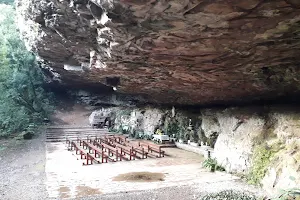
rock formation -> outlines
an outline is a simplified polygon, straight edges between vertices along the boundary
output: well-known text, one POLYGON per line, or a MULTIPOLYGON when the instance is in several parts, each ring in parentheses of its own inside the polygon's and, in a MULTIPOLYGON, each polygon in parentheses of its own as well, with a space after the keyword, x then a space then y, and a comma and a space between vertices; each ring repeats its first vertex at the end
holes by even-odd
MULTIPOLYGON (((185 111, 178 109, 175 116, 171 115, 171 109, 160 109, 148 107, 144 108, 120 108, 115 107, 113 111, 114 113, 114 131, 125 132, 136 137, 154 134, 158 128, 166 134, 173 135, 174 133, 177 139, 188 132, 189 119, 193 119, 193 125, 199 124, 199 126, 194 126, 196 132, 203 132, 208 138, 216 132, 218 137, 214 147, 213 157, 229 172, 246 176, 250 183, 261 184, 270 194, 275 195, 282 189, 290 189, 296 187, 300 184, 300 132, 299 128, 300 116, 298 112, 299 108, 291 107, 255 107, 216 109, 203 109, 197 112, 185 111), (169 122, 173 121, 177 123, 177 128, 171 128, 175 125, 169 122), (262 152, 265 148, 266 152, 262 152)), ((200 136, 199 140, 204 141, 200 136)))
POLYGON ((293 0, 234 0, 230 1, 222 0, 147 0, 141 1, 130 0, 19 0, 17 6, 19 17, 20 30, 29 47, 36 51, 40 57, 50 62, 54 71, 60 74, 63 83, 80 87, 86 87, 103 89, 104 84, 122 93, 146 95, 148 102, 175 104, 199 104, 247 101, 275 98, 279 96, 292 95, 299 92, 300 77, 299 58, 298 54, 300 46, 299 38, 300 34, 300 2, 293 0))

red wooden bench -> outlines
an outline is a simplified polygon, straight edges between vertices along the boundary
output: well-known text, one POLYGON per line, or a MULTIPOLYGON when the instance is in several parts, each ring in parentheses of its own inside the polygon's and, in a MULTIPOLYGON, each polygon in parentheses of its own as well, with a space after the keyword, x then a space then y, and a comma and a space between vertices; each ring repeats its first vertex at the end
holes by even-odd
POLYGON ((165 151, 161 150, 161 147, 159 145, 148 143, 143 142, 139 142, 139 146, 143 146, 147 147, 149 153, 150 152, 155 152, 159 154, 157 157, 164 157, 165 153, 165 151))
POLYGON ((94 151, 94 156, 96 158, 100 158, 101 156, 101 161, 102 163, 106 162, 107 164, 108 160, 108 156, 101 150, 97 148, 97 147, 90 143, 83 141, 83 144, 89 149, 89 153, 93 153, 92 151, 94 151))
POLYGON ((74 150, 72 149, 76 150, 76 155, 78 155, 78 151, 81 157, 79 158, 84 159, 86 159, 86 163, 83 163, 83 165, 92 165, 94 160, 95 162, 99 163, 99 161, 98 161, 92 156, 88 153, 87 153, 82 149, 74 142, 71 142, 71 150, 74 150))
POLYGON ((116 135, 113 137, 115 137, 118 143, 122 144, 127 142, 127 138, 129 137, 121 135, 116 135))
POLYGON ((134 151, 142 156, 143 157, 140 157, 136 155, 137 158, 142 159, 146 159, 148 156, 148 152, 146 152, 144 148, 133 143, 128 143, 125 145, 131 148, 133 148, 134 151))
POLYGON ((102 144, 104 144, 102 143, 110 145, 110 142, 104 137, 97 137, 93 140, 98 142, 102 144))
POLYGON ((129 155, 129 159, 131 160, 135 160, 136 156, 136 152, 133 147, 129 147, 122 145, 118 143, 115 143, 116 147, 116 148, 121 150, 121 154, 123 155, 127 155, 125 154, 129 155))
POLYGON ((110 156, 111 155, 110 152, 111 154, 110 150, 109 149, 108 154, 106 154, 106 150, 108 150, 103 146, 107 144, 97 142, 95 139, 93 142, 93 145, 101 149, 101 152, 104 153, 102 154, 106 156, 108 160, 112 162, 116 162, 118 160, 116 159, 117 160, 110 158, 110 156))
POLYGON ((117 149, 107 144, 103 143, 101 143, 102 147, 104 147, 104 149, 108 150, 108 154, 109 156, 112 155, 112 156, 115 155, 116 157, 116 161, 118 161, 118 160, 122 161, 122 159, 127 160, 129 159, 124 155, 120 153, 117 149))

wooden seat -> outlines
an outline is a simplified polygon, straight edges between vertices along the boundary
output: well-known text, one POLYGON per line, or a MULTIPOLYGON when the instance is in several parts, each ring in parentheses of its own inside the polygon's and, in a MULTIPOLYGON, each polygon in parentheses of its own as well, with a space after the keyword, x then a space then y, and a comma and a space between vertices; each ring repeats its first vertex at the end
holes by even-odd
POLYGON ((147 147, 148 152, 155 152, 159 154, 157 157, 164 157, 165 153, 165 151, 161 150, 161 146, 155 144, 142 142, 139 142, 139 146, 142 146, 147 147))
POLYGON ((127 156, 121 154, 117 149, 107 144, 103 143, 102 145, 107 151, 108 149, 108 153, 109 157, 111 154, 112 156, 115 155, 116 157, 116 161, 120 160, 121 161, 123 160, 121 159, 127 160, 129 159, 125 157, 127 156))
POLYGON ((100 143, 95 140, 93 142, 93 145, 101 149, 101 153, 103 157, 104 157, 111 162, 116 162, 116 160, 109 157, 111 156, 104 151, 104 147, 103 144, 100 143))
POLYGON ((76 144, 73 140, 73 142, 71 142, 71 150, 74 150, 72 149, 76 150, 76 155, 80 154, 80 158, 82 159, 86 159, 86 163, 83 163, 83 165, 92 165, 94 160, 96 162, 98 163, 100 161, 98 161, 92 156, 88 153, 87 153, 82 149, 81 149, 80 145, 76 144))
POLYGON ((108 160, 108 156, 104 153, 106 152, 104 152, 92 144, 87 142, 83 141, 83 144, 88 147, 89 151, 89 153, 93 153, 92 151, 94 151, 94 156, 96 158, 100 158, 101 156, 101 161, 102 163, 106 162, 107 164, 108 160))
POLYGON ((117 146, 115 147, 121 150, 121 154, 126 155, 126 154, 129 155, 130 160, 134 159, 133 160, 136 158, 136 152, 135 152, 133 147, 129 147, 122 145, 118 143, 114 144, 117 146))
POLYGON ((148 156, 148 152, 146 152, 144 148, 140 146, 133 144, 129 144, 131 143, 125 145, 131 147, 132 147, 136 153, 140 154, 142 157, 138 157, 136 154, 136 157, 142 159, 146 159, 148 156))

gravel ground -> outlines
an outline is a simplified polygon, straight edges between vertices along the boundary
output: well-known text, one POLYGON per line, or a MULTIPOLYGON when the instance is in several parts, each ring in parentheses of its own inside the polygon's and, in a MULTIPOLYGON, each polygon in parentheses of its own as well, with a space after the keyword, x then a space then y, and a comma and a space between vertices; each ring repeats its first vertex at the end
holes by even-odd
POLYGON ((45 184, 44 186, 45 178, 45 142, 44 144, 45 136, 41 134, 40 136, 31 140, 24 141, 24 140, 19 141, 14 139, 6 140, 0 140, 0 200, 37 200, 48 199, 45 184))
POLYGON ((232 189, 245 192, 245 193, 254 194, 258 195, 262 197, 265 196, 264 192, 260 191, 256 188, 242 183, 238 181, 234 184, 232 181, 228 182, 220 182, 212 183, 204 185, 188 185, 177 187, 170 187, 152 190, 145 191, 125 192, 126 193, 110 194, 83 198, 80 200, 99 200, 97 199, 106 200, 125 200, 123 199, 130 200, 193 200, 200 199, 200 197, 208 193, 213 193, 224 190, 232 189))

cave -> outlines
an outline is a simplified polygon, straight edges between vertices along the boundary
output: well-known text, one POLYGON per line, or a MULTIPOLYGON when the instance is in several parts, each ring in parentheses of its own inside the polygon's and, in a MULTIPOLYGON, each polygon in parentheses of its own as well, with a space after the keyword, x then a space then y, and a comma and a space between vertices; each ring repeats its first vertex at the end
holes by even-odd
POLYGON ((181 0, 78 0, 17 0, 16 7, 20 33, 28 49, 39 57, 45 80, 43 87, 54 94, 60 104, 53 111, 50 122, 45 129, 48 194, 54 198, 78 198, 90 195, 124 195, 125 199, 148 197, 164 199, 193 199, 192 194, 199 194, 199 199, 217 199, 218 195, 229 195, 234 200, 242 196, 246 199, 271 198, 281 190, 289 191, 286 200, 299 191, 300 179, 299 167, 300 163, 300 116, 299 112, 300 88, 300 3, 296 0, 181 0), (75 163, 83 160, 85 167, 91 170, 89 175, 84 176, 75 163), (152 170, 162 177, 153 179, 144 176, 131 178, 132 174, 152 174, 152 170), (65 166, 71 172, 80 176, 67 177, 65 166), (91 165, 101 163, 102 171, 91 165), (211 190, 216 191, 203 198, 203 194, 211 190), (124 178, 133 185, 127 187, 124 178), (132 161, 132 166, 124 161, 132 161), (72 153, 77 159, 71 159, 72 153), (150 194, 146 190, 156 191, 150 194), (138 187, 140 194, 135 193, 138 187))

